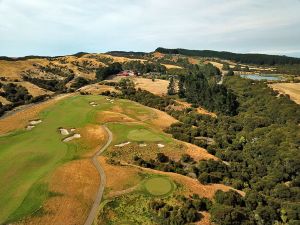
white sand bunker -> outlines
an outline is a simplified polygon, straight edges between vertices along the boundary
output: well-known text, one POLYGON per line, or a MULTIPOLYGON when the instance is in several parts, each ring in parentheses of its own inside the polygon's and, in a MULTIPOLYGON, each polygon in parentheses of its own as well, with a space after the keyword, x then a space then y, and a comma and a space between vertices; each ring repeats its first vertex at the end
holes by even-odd
POLYGON ((139 147, 146 147, 148 145, 146 144, 139 144, 139 147))
POLYGON ((120 144, 114 146, 116 147, 123 147, 131 143, 132 142, 127 142, 125 143, 120 144))
POLYGON ((107 98, 105 99, 111 103, 114 103, 114 100, 109 98, 107 98))
POLYGON ((59 128, 61 135, 65 135, 65 136, 70 134, 68 130, 63 128, 59 128))
POLYGON ((164 148, 166 146, 162 144, 157 144, 158 148, 164 148))
POLYGON ((73 132, 76 131, 76 130, 77 129, 73 128, 69 131, 73 132))
POLYGON ((42 120, 33 120, 28 123, 31 125, 36 125, 42 122, 42 120))
POLYGON ((96 107, 98 105, 94 102, 90 102, 90 104, 92 107, 96 107))
POLYGON ((29 126, 26 126, 26 130, 31 130, 36 126, 31 125, 27 125, 29 126))
POLYGON ((43 121, 39 119, 37 120, 30 120, 29 123, 25 128, 27 131, 28 129, 28 131, 33 129, 34 128, 36 127, 34 126, 42 122, 43 121))
POLYGON ((80 134, 75 134, 72 136, 68 137, 63 140, 63 142, 68 142, 74 139, 78 139, 82 137, 81 136, 80 134))

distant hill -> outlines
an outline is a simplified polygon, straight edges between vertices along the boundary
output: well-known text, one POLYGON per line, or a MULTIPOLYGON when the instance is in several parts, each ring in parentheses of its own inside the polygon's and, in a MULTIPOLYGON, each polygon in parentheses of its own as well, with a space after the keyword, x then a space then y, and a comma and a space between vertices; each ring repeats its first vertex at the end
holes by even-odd
POLYGON ((140 52, 126 51, 110 51, 105 54, 108 54, 114 56, 124 57, 128 57, 130 58, 134 57, 137 58, 141 58, 148 54, 149 53, 144 52, 140 52))
POLYGON ((227 52, 223 51, 201 50, 176 49, 169 49, 160 47, 156 49, 156 51, 165 54, 179 54, 189 56, 197 56, 202 57, 217 58, 226 60, 230 60, 234 61, 238 63, 254 64, 261 65, 265 65, 288 64, 300 64, 300 58, 291 57, 275 55, 257 54, 246 54, 227 52))

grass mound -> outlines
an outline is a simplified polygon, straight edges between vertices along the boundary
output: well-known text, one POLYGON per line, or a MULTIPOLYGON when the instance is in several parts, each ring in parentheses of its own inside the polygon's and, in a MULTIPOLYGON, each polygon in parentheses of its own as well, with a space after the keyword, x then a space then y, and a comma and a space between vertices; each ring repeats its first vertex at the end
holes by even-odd
POLYGON ((174 187, 174 185, 168 178, 164 177, 152 177, 148 179, 144 182, 144 184, 145 190, 150 194, 154 196, 161 196, 166 195, 173 191, 174 187))

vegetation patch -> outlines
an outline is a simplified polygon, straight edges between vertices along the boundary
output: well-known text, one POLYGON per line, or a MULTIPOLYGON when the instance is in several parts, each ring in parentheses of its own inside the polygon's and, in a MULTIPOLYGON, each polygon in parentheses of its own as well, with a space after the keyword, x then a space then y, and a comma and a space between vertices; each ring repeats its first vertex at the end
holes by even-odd
POLYGON ((174 190, 175 186, 175 184, 166 177, 160 176, 152 176, 144 181, 143 184, 144 190, 151 195, 156 196, 165 196, 169 194, 174 190))

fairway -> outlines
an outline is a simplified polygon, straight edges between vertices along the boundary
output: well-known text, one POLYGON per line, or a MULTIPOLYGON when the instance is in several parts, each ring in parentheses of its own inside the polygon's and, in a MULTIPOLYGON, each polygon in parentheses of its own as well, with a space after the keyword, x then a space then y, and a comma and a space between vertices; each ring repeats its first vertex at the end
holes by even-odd
POLYGON ((43 122, 39 124, 31 131, 21 130, 0 138, 0 213, 0 225, 6 221, 12 221, 30 213, 39 207, 44 199, 48 197, 47 184, 47 175, 57 167, 63 163, 79 157, 87 149, 82 147, 75 140, 68 143, 62 142, 62 137, 58 130, 59 127, 73 128, 80 128, 89 123, 93 123, 96 111, 99 110, 108 110, 111 106, 103 97, 97 96, 75 96, 61 101, 41 113, 39 117, 43 122), (89 101, 94 101, 99 105, 96 107, 90 107, 89 101))
POLYGON ((167 178, 165 177, 153 177, 148 179, 144 182, 144 186, 147 192, 152 195, 155 196, 160 196, 165 195, 171 192, 173 189, 174 184, 167 178))

